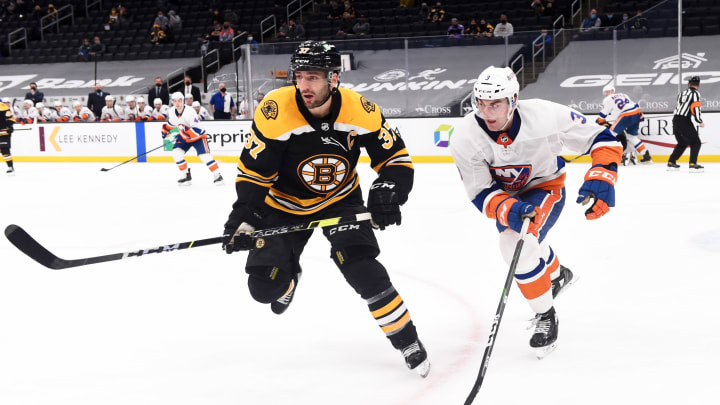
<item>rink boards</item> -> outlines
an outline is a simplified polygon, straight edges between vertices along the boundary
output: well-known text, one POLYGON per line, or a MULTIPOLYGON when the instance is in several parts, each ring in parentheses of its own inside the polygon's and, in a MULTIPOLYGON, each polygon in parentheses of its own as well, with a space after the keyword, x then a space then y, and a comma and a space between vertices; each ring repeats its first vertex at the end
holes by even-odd
MULTIPOLYGON (((163 145, 160 130, 162 122, 119 122, 115 123, 56 123, 25 125, 17 125, 12 138, 12 154, 17 161, 38 162, 121 162, 163 145)), ((461 118, 448 117, 444 118, 399 118, 389 119, 391 126, 399 130, 415 163, 443 163, 452 162, 449 147, 455 127, 461 118)), ((201 126, 206 130, 211 151, 216 159, 225 162, 235 162, 249 136, 251 121, 204 121, 201 126)), ((660 159, 667 158, 676 142, 672 133, 672 116, 668 114, 647 115, 640 128, 641 139, 645 142, 653 156, 660 159)), ((699 161, 704 162, 720 162, 720 113, 707 113, 703 115, 706 127, 699 130, 703 144, 699 161)), ((137 162, 172 162, 171 152, 161 148, 139 158, 137 162)), ((187 159, 192 162, 198 161, 191 151, 187 159)), ((593 122, 597 116, 588 115, 588 121, 593 122)), ((571 157, 576 154, 566 150, 565 155, 571 157)))

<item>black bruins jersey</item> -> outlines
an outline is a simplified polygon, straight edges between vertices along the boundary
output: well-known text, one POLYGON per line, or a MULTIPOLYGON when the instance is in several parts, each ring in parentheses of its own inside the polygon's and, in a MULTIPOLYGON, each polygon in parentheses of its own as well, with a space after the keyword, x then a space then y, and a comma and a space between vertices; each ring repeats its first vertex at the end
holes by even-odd
POLYGON ((10 108, 7 104, 0 102, 0 136, 9 135, 12 131, 12 125, 16 122, 14 117, 10 108))
POLYGON ((239 160, 236 184, 238 203, 260 208, 262 201, 272 208, 292 214, 301 215, 313 214, 349 196, 360 192, 356 166, 363 146, 371 160, 371 165, 381 179, 395 182, 399 189, 400 202, 404 204, 412 187, 414 170, 410 157, 400 136, 387 123, 378 106, 354 91, 341 88, 333 94, 330 114, 323 119, 313 118, 293 85, 270 92, 256 109, 252 128, 239 160))

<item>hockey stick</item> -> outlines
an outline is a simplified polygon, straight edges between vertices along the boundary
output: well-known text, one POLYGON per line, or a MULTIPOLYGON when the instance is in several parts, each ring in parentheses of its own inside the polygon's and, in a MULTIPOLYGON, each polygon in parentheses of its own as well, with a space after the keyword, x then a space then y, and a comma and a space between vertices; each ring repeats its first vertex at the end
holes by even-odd
POLYGON ((139 158, 165 146, 164 144, 163 144, 142 154, 136 156, 111 168, 101 168, 101 172, 106 172, 139 158))
POLYGON ((484 353, 480 369, 478 375, 470 393, 465 401, 464 405, 471 405, 475 398, 483 382, 498 331, 514 276, 519 259, 530 222, 530 218, 526 217, 523 222, 520 234, 520 238, 517 242, 503 290, 501 298, 495 315, 486 347, 484 353))
MULTIPOLYGON (((17 225, 11 224, 5 228, 5 236, 15 247, 40 264, 54 270, 58 270, 98 263, 120 260, 136 256, 142 256, 148 254, 168 252, 205 246, 221 243, 223 237, 217 237, 177 243, 127 252, 77 259, 66 260, 56 256, 31 237, 27 232, 17 225)), ((251 236, 258 239, 258 242, 264 237, 325 227, 366 221, 371 219, 371 213, 362 213, 353 215, 318 220, 305 223, 284 226, 254 231, 251 236)), ((262 247, 265 243, 258 243, 258 247, 262 247)))

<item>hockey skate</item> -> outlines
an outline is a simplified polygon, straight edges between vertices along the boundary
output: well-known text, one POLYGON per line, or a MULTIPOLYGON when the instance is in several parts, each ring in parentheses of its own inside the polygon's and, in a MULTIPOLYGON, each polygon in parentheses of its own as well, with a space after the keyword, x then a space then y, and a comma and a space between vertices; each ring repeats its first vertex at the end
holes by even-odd
POLYGON ((669 161, 668 160, 667 167, 667 171, 679 171, 680 167, 677 163, 669 161))
POLYGON ((689 172, 692 173, 700 173, 704 172, 704 167, 696 163, 694 164, 690 164, 689 168, 689 172))
POLYGON ((219 173, 218 173, 213 182, 215 185, 220 186, 224 185, 224 180, 221 174, 219 173))
POLYGON ((288 290, 279 298, 275 301, 271 303, 271 308, 272 312, 279 315, 285 312, 291 303, 293 299, 294 295, 299 279, 299 274, 291 280, 288 290))
POLYGON ((621 160, 621 164, 622 166, 626 166, 628 161, 628 157, 627 154, 623 154, 621 160))
POLYGON ((15 169, 14 171, 14 167, 9 167, 6 172, 9 175, 14 175, 15 169))
POLYGON ((181 186, 189 186, 193 183, 191 181, 192 179, 189 167, 186 174, 185 172, 178 181, 178 185, 181 186))
POLYGON ((536 356, 538 359, 542 359, 553 351, 554 351, 557 345, 558 326, 559 321, 553 306, 546 312, 541 314, 537 314, 535 318, 531 320, 531 324, 528 329, 534 326, 535 328, 534 332, 530 340, 530 346, 536 350, 536 356))
POLYGON ((648 150, 646 150, 642 157, 640 159, 640 163, 647 164, 652 163, 652 160, 648 150))
POLYGON ((634 154, 630 154, 629 157, 629 163, 636 166, 637 162, 634 154))
POLYGON ((574 275, 570 269, 560 264, 559 275, 556 279, 552 280, 552 293, 553 299, 555 298, 565 291, 578 280, 574 275))
POLYGON ((403 355, 408 368, 417 372, 421 377, 425 378, 429 373, 431 365, 427 357, 427 352, 419 339, 413 343, 401 349, 403 355))

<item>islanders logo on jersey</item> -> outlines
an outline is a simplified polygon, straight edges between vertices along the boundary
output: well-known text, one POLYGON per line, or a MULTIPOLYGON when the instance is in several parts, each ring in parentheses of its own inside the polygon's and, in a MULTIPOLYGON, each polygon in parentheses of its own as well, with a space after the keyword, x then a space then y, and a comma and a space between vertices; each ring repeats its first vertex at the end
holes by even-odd
POLYGON ((510 192, 514 192, 522 189, 529 182, 532 169, 532 165, 509 165, 507 166, 503 166, 497 167, 491 166, 490 171, 493 178, 499 186, 501 186, 503 190, 510 192))

